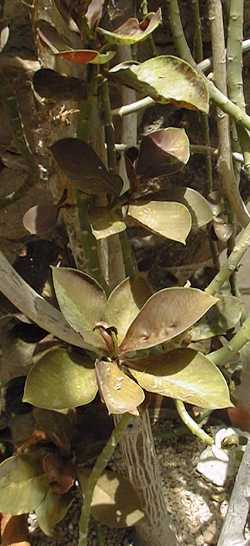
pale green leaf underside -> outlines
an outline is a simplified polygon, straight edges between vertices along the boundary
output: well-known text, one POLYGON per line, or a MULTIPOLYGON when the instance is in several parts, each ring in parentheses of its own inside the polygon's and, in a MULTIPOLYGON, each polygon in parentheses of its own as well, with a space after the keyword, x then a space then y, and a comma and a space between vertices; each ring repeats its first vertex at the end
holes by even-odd
POLYGON ((186 239, 191 229, 192 223, 191 215, 186 207, 181 203, 157 201, 151 201, 143 204, 130 205, 128 209, 128 215, 130 216, 139 223, 153 232, 166 238, 186 244, 185 243, 186 239))
POLYGON ((191 349, 178 349, 162 355, 149 357, 140 361, 136 361, 136 369, 130 368, 131 373, 141 386, 145 390, 165 396, 181 400, 185 402, 209 409, 217 409, 232 406, 228 389, 227 384, 222 374, 219 370, 206 356, 191 349))

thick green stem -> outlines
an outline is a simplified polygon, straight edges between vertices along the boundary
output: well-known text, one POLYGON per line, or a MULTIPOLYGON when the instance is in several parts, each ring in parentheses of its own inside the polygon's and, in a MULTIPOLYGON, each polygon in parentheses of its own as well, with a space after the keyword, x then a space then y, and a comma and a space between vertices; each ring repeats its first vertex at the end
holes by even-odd
POLYGON ((87 546, 88 540, 88 529, 91 509, 91 505, 94 489, 99 478, 105 469, 108 463, 121 439, 131 419, 131 414, 124 414, 114 429, 107 443, 98 457, 88 479, 86 487, 84 491, 84 502, 80 518, 79 527, 79 539, 78 546, 87 546))
POLYGON ((209 359, 213 361, 217 366, 222 366, 228 362, 229 362, 235 357, 236 353, 242 349, 244 345, 250 341, 250 316, 243 324, 238 332, 234 335, 232 339, 226 343, 223 347, 214 352, 209 354, 209 359))
MULTIPOLYGON (((227 138, 226 118, 221 118, 226 120, 217 127, 220 132, 220 143, 223 154, 219 163, 220 176, 223 183, 223 190, 241 225, 246 226, 249 221, 249 215, 242 201, 237 187, 235 183, 231 162, 231 154, 229 146, 229 132, 227 138), (222 137, 224 145, 222 145, 222 137)), ((174 40, 178 52, 181 57, 195 67, 196 65, 185 37, 182 25, 179 8, 178 0, 167 0, 169 15, 169 19, 174 40)), ((206 79, 210 97, 225 113, 232 114, 232 109, 236 108, 245 116, 246 114, 229 100, 224 93, 224 85, 222 86, 223 92, 219 89, 210 81, 206 79), (225 110, 229 103, 231 112, 225 110)), ((212 30, 214 37, 212 41, 213 46, 223 47, 223 44, 217 35, 221 27, 221 16, 220 11, 221 5, 219 0, 210 0, 210 15, 212 30)), ((218 58, 218 68, 214 67, 217 73, 217 81, 220 75, 225 79, 225 73, 221 74, 220 70, 223 66, 220 61, 224 59, 225 53, 225 45, 222 54, 222 49, 220 55, 220 60, 216 52, 214 63, 218 58)), ((250 125, 250 116, 249 118, 249 127, 250 125)), ((213 52, 215 55, 215 48, 213 52)))
POLYGON ((229 280, 231 275, 237 268, 242 258, 250 245, 250 223, 245 229, 244 229, 240 235, 232 252, 226 261, 222 266, 219 272, 211 282, 206 289, 206 292, 212 295, 218 293, 225 282, 229 280))
POLYGON ((114 130, 111 109, 108 80, 105 78, 102 82, 101 88, 102 96, 103 110, 103 114, 105 130, 105 138, 107 150, 107 165, 109 170, 111 174, 115 174, 117 171, 117 166, 115 145, 114 130))
POLYGON ((208 445, 213 445, 213 438, 206 433, 199 425, 196 421, 194 421, 187 411, 184 404, 181 400, 175 400, 177 411, 182 421, 187 427, 191 432, 191 433, 199 438, 202 442, 207 444, 208 445))

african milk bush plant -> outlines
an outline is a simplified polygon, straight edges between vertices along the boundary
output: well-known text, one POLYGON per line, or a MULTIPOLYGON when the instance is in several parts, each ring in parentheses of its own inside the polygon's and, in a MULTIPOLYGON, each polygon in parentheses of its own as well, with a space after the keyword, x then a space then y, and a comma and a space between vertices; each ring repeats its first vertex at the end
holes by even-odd
MULTIPOLYGON (((224 52, 223 29, 217 9, 221 2, 209 1, 215 83, 202 74, 203 49, 198 2, 194 2, 197 48, 194 59, 184 36, 177 0, 166 1, 170 25, 178 55, 157 55, 152 34, 161 24, 161 10, 148 13, 147 2, 140 3, 139 18, 129 17, 120 25, 114 26, 106 19, 111 13, 111 3, 94 0, 79 2, 56 0, 49 4, 36 0, 31 8, 32 27, 42 68, 34 71, 32 83, 37 100, 49 109, 51 104, 65 104, 73 114, 69 135, 42 136, 39 145, 48 159, 47 177, 53 197, 49 206, 36 205, 26 212, 23 223, 28 231, 38 237, 46 236, 61 223, 65 225, 74 262, 65 260, 51 271, 57 303, 53 305, 33 290, 16 272, 1 253, 0 264, 0 288, 4 295, 27 317, 53 336, 53 348, 41 350, 35 357, 26 379, 23 399, 34 407, 34 417, 53 447, 38 442, 25 452, 19 451, 0 465, 0 511, 16 515, 35 511, 41 530, 53 536, 55 525, 64 517, 72 502, 71 490, 77 479, 83 496, 79 535, 79 546, 87 545, 90 512, 98 520, 112 527, 136 526, 138 538, 143 544, 159 546, 178 543, 170 523, 162 490, 148 414, 147 392, 174 399, 181 418, 200 439, 211 444, 214 440, 186 413, 185 402, 209 410, 231 407, 230 392, 221 368, 249 341, 249 320, 219 349, 208 354, 198 351, 195 343, 222 335, 239 324, 243 309, 237 297, 234 274, 250 240, 249 216, 240 195, 236 181, 240 170, 232 162, 232 152, 229 131, 229 115, 234 125, 247 170, 250 119, 234 84, 235 75, 241 76, 241 29, 234 26, 236 3, 231 2, 228 48, 238 47, 238 56, 228 73, 229 99, 224 81, 220 82, 220 60, 224 52), (209 99, 225 112, 217 117, 219 145, 217 152, 222 195, 229 209, 227 225, 244 226, 237 242, 231 236, 228 243, 229 257, 204 291, 188 285, 153 291, 143 275, 138 274, 127 226, 140 226, 163 238, 185 244, 189 234, 221 219, 205 198, 214 190, 208 122, 209 99), (137 138, 137 130, 133 136, 137 159, 132 160, 128 150, 126 118, 155 103, 193 111, 203 119, 209 191, 204 195, 191 188, 174 184, 173 175, 183 169, 189 160, 191 147, 185 129, 177 127, 160 128, 137 138), (95 401, 98 391, 105 411, 115 417, 115 426, 108 442, 92 459, 78 457, 74 431, 78 409, 95 401), (131 482, 105 468, 119 442, 131 482), (128 88, 134 91, 134 103, 112 108, 110 92, 128 88), (131 46, 136 47, 144 40, 155 54, 142 62, 131 57, 131 46), (119 120, 124 141, 119 145, 127 170, 119 170, 114 119, 119 120), (149 184, 166 176, 171 178, 162 192, 160 184, 149 184), (220 289, 232 278, 230 295, 220 289), (128 59, 118 61, 125 50, 128 59)), ((7 102, 7 111, 16 135, 17 148, 22 154, 30 173, 39 173, 38 156, 32 153, 15 93, 3 77, 1 96, 7 102)), ((228 69, 232 60, 228 52, 228 69)))

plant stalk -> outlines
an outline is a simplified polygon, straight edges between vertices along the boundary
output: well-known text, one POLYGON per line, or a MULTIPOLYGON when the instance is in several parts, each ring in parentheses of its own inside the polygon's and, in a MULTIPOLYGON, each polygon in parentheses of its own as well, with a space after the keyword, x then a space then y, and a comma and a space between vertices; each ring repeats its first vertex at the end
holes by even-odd
POLYGON ((127 413, 121 417, 119 422, 114 429, 108 441, 97 459, 89 477, 87 483, 84 493, 84 500, 79 523, 79 539, 78 546, 87 546, 88 540, 88 531, 91 508, 91 504, 95 487, 97 482, 107 465, 131 420, 131 415, 127 413))
POLYGON ((188 413, 183 402, 180 400, 175 400, 176 407, 180 418, 182 421, 191 432, 191 433, 197 437, 204 443, 207 445, 213 445, 214 442, 212 437, 205 432, 200 426, 188 413))

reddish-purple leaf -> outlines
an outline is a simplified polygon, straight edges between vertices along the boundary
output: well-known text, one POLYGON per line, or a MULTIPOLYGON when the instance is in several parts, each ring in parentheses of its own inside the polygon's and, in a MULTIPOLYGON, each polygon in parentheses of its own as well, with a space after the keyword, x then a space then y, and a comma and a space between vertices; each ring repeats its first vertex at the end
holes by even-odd
POLYGON ((98 32, 104 37, 107 42, 114 44, 119 44, 126 45, 133 44, 146 39, 159 25, 161 21, 161 11, 160 9, 155 13, 150 13, 145 17, 143 21, 139 22, 137 18, 132 17, 130 18, 118 28, 112 32, 106 30, 102 28, 98 28, 98 32))
POLYGON ((64 36, 58 33, 55 27, 48 22, 48 21, 43 19, 39 19, 36 26, 38 34, 42 42, 50 48, 53 53, 56 53, 61 50, 64 50, 71 47, 69 40, 64 36))
POLYGON ((89 5, 85 16, 87 21, 88 25, 91 29, 96 27, 99 23, 101 19, 103 11, 104 3, 105 0, 92 0, 89 5))
POLYGON ((184 129, 170 127, 168 128, 152 132, 142 138, 139 155, 136 165, 136 173, 146 178, 155 177, 174 173, 181 169, 188 161, 190 154, 188 138, 184 129))
POLYGON ((98 54, 98 52, 93 50, 64 50, 66 51, 61 51, 55 55, 62 58, 75 64, 87 64, 93 60, 98 54))

